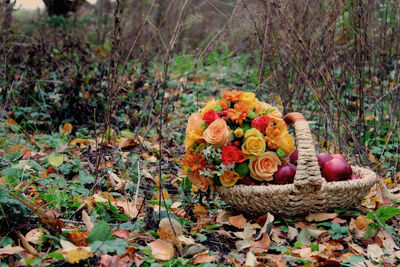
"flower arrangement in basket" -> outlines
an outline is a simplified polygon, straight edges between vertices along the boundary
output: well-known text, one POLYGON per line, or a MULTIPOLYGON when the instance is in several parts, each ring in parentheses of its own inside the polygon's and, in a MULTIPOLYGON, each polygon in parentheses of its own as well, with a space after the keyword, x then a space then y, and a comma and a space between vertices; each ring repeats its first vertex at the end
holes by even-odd
POLYGON ((332 155, 321 153, 317 157, 308 123, 301 113, 291 113, 282 118, 282 114, 277 108, 257 99, 254 93, 234 90, 224 92, 221 99, 209 101, 204 108, 190 116, 186 131, 185 147, 186 152, 182 161, 182 166, 197 189, 204 191, 215 189, 224 200, 238 210, 255 214, 270 212, 289 216, 314 211, 320 211, 336 208, 349 208, 359 204, 376 181, 376 176, 372 171, 354 166, 350 166, 340 154, 332 155), (298 148, 296 151, 294 139, 288 131, 288 124, 295 127, 298 148))
MULTIPOLYGON (((286 123, 282 120, 282 115, 277 108, 258 100, 254 93, 234 90, 224 92, 221 100, 210 100, 200 112, 191 115, 188 122, 185 141, 186 153, 182 162, 183 169, 187 172, 192 183, 203 191, 215 185, 229 187, 239 184, 251 185, 269 183, 273 183, 273 175, 284 162, 288 162, 289 156, 295 149, 293 136, 288 132, 286 123)), ((282 183, 287 182, 282 180, 276 183, 282 183)))

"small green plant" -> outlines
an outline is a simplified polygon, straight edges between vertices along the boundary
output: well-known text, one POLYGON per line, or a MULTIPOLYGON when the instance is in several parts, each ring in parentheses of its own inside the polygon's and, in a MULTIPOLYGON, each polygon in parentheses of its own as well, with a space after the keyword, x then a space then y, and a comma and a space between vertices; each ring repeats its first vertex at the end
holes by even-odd
POLYGON ((400 214, 400 209, 393 206, 383 206, 381 207, 375 211, 371 212, 368 213, 366 217, 374 222, 369 224, 365 234, 366 237, 371 237, 375 234, 379 227, 385 228, 386 230, 394 236, 397 236, 397 234, 393 227, 389 225, 387 225, 387 221, 400 214))

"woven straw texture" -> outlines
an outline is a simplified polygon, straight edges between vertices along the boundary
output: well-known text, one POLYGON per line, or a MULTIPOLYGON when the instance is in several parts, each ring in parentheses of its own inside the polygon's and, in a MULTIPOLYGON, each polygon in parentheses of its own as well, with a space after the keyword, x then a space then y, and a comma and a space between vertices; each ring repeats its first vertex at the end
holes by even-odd
POLYGON ((302 114, 298 113, 290 113, 283 118, 290 125, 294 125, 296 134, 298 154, 297 169, 293 184, 281 185, 257 186, 236 185, 231 187, 217 186, 216 190, 224 201, 233 206, 236 210, 251 214, 260 215, 268 212, 285 216, 292 216, 314 212, 327 211, 336 208, 344 208, 348 209, 359 205, 370 189, 377 182, 377 176, 373 171, 363 168, 352 166, 353 172, 359 175, 360 179, 335 182, 327 182, 321 175, 312 137, 308 123, 302 114))

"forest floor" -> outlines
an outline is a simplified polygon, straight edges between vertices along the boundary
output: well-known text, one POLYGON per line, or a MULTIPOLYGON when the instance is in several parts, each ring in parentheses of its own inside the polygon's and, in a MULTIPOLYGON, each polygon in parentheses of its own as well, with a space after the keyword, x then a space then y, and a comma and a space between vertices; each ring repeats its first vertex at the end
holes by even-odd
POLYGON ((145 135, 133 133, 129 130, 117 131, 109 129, 103 137, 99 133, 96 138, 77 129, 69 122, 60 125, 59 131, 45 134, 39 132, 27 133, 11 116, 2 121, 1 126, 5 136, 1 139, 2 173, 0 180, 0 202, 2 226, 8 227, 0 237, 0 255, 2 266, 17 265, 41 266, 45 265, 66 266, 73 264, 111 266, 243 266, 312 266, 394 266, 400 264, 399 221, 400 208, 396 208, 400 196, 399 187, 390 179, 380 179, 380 183, 374 186, 360 206, 350 210, 338 209, 324 213, 312 213, 302 217, 285 218, 268 213, 261 216, 251 216, 237 212, 221 201, 216 193, 206 195, 191 191, 191 186, 180 164, 184 149, 183 141, 188 111, 193 110, 193 105, 202 105, 190 89, 182 89, 179 94, 175 91, 167 92, 164 99, 173 99, 176 108, 167 112, 167 123, 151 125, 150 119, 145 135))

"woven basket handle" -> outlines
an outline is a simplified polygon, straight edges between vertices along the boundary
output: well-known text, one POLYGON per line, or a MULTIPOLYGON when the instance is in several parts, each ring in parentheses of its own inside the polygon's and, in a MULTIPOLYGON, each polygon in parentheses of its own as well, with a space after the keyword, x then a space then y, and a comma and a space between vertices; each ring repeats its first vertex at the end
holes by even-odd
POLYGON ((283 119, 289 126, 294 125, 295 130, 296 134, 298 154, 297 167, 296 174, 294 180, 294 185, 296 189, 304 193, 308 193, 315 192, 320 190, 323 182, 317 158, 313 140, 309 126, 308 122, 302 114, 297 112, 293 112, 286 115, 283 119))

